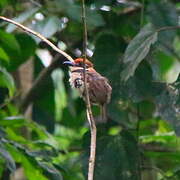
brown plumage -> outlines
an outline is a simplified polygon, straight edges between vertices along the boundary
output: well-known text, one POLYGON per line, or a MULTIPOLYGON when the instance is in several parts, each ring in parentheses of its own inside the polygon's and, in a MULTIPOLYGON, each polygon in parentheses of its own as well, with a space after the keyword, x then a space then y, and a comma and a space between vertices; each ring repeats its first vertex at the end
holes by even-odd
MULTIPOLYGON (((95 70, 93 67, 93 64, 88 60, 85 61, 86 69, 87 86, 88 88, 90 101, 92 104, 99 105, 101 109, 101 113, 102 119, 103 122, 107 120, 106 110, 106 106, 109 102, 111 97, 111 93, 112 89, 108 82, 108 80, 97 72, 95 70)), ((77 89, 85 101, 84 95, 85 96, 84 82, 83 69, 83 59, 81 58, 77 58, 79 59, 75 59, 74 62, 65 61, 64 64, 68 64, 70 67, 70 78, 69 80, 72 87, 77 89)))

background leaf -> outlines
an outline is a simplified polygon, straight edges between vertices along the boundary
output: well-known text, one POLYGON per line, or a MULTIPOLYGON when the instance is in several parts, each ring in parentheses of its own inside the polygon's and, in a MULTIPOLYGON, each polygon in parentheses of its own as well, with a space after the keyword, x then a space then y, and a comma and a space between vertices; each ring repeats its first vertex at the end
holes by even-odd
POLYGON ((155 43, 157 40, 157 32, 154 31, 150 25, 146 25, 140 32, 130 43, 127 48, 125 52, 124 58, 125 68, 121 74, 122 78, 122 80, 127 81, 131 75, 132 76, 133 76, 136 69, 139 64, 146 56, 150 50, 151 45, 155 43))
POLYGON ((16 87, 15 89, 15 84, 13 79, 11 75, 7 72, 5 68, 1 68, 0 66, 0 85, 1 87, 5 87, 8 88, 9 92, 9 96, 12 97, 14 95, 15 91, 16 87))

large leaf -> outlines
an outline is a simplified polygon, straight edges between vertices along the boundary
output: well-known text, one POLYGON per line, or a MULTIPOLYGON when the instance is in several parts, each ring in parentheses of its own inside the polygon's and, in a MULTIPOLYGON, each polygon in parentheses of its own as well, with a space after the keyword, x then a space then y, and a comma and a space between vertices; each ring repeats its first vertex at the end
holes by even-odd
POLYGON ((13 79, 11 75, 6 71, 7 70, 1 67, 0 68, 0 85, 1 87, 5 87, 8 88, 9 92, 9 96, 12 97, 14 95, 15 91, 16 87, 15 89, 15 84, 13 79))
POLYGON ((127 48, 125 52, 124 59, 125 68, 121 74, 122 78, 122 80, 126 81, 130 78, 129 77, 133 76, 135 71, 139 64, 146 56, 150 50, 151 45, 155 43, 157 39, 157 32, 155 32, 149 24, 142 29, 130 43, 127 48))
POLYGON ((11 153, 13 157, 17 163, 21 163, 22 166, 25 172, 25 174, 28 178, 30 180, 36 179, 43 180, 47 180, 47 179, 43 174, 41 170, 36 166, 35 159, 34 161, 32 160, 27 156, 26 155, 24 151, 25 150, 24 147, 22 150, 20 145, 17 149, 16 147, 9 144, 8 145, 7 144, 8 148, 8 149, 11 153))
POLYGON ((16 162, 21 164, 24 169, 25 173, 30 180, 34 178, 37 178, 41 180, 45 180, 48 177, 53 180, 62 179, 60 172, 54 167, 52 161, 51 163, 51 158, 57 155, 57 154, 52 153, 55 151, 45 150, 45 149, 38 151, 30 151, 29 149, 22 145, 13 141, 10 141, 6 140, 6 145, 8 150, 12 155, 16 162))
POLYGON ((43 167, 43 169, 48 175, 52 180, 63 180, 63 178, 59 171, 55 168, 52 164, 43 162, 38 162, 38 164, 42 169, 43 167))
POLYGON ((4 51, 8 56, 9 57, 9 61, 6 63, 2 63, 7 67, 8 71, 12 71, 16 70, 18 66, 26 61, 32 55, 34 55, 36 44, 34 40, 28 35, 24 34, 17 34, 16 36, 12 35, 0 30, 0 44, 4 51))
POLYGON ((0 61, 3 60, 1 61, 9 62, 9 58, 8 54, 4 51, 4 49, 0 47, 0 61))
MULTIPOLYGON (((21 64, 22 63, 26 60, 28 60, 29 57, 34 55, 35 53, 36 48, 37 46, 33 38, 26 34, 22 33, 20 34, 16 34, 16 38, 20 46, 21 50, 21 61, 19 61, 19 64, 18 62, 16 66, 15 65, 15 62, 14 65, 15 67, 17 67, 17 65, 21 64)), ((11 66, 13 66, 12 64, 11 66)))
POLYGON ((20 48, 19 44, 16 39, 14 35, 10 34, 7 33, 1 30, 0 31, 0 44, 3 48, 6 53, 11 57, 15 56, 14 57, 14 59, 18 59, 20 56, 21 49, 20 48))

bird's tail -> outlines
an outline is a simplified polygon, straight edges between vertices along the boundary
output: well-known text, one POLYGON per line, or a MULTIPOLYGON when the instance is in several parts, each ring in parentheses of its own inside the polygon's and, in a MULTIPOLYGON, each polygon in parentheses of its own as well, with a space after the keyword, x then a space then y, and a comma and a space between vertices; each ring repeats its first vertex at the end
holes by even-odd
POLYGON ((104 104, 100 106, 101 120, 102 123, 106 123, 108 119, 107 116, 107 108, 106 104, 104 104))

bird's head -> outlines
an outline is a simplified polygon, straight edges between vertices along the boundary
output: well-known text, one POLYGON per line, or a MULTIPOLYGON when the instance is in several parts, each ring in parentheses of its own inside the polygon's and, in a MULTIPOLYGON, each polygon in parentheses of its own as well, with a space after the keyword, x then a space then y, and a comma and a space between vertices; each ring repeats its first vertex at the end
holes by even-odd
MULTIPOLYGON (((82 58, 78 58, 73 61, 75 62, 70 61, 66 61, 62 64, 65 64, 69 66, 76 67, 84 67, 84 59, 82 58)), ((86 68, 93 68, 93 64, 88 60, 86 58, 85 63, 86 68)))

